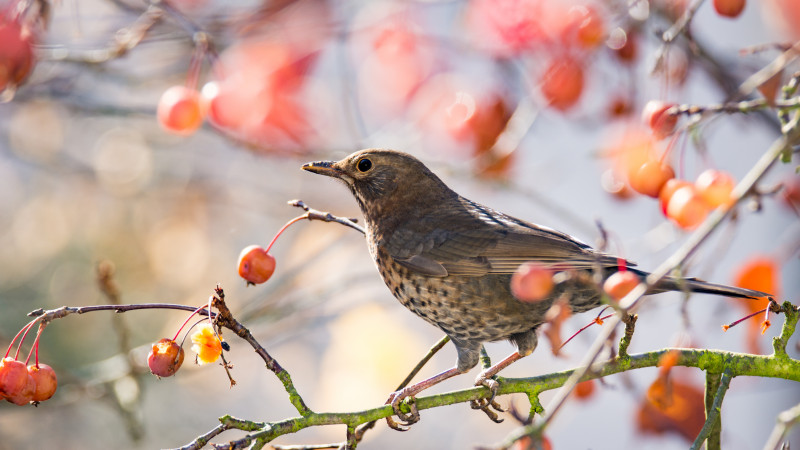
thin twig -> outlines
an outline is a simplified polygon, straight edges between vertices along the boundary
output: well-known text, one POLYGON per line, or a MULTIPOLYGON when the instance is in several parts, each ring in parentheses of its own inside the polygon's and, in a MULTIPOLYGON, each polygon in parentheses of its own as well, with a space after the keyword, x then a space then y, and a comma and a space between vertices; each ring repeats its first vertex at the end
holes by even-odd
POLYGON ((707 418, 699 434, 690 448, 690 450, 699 450, 703 443, 711 434, 715 429, 716 435, 716 447, 712 447, 710 441, 708 450, 719 450, 719 432, 721 427, 720 420, 720 415, 722 402, 731 382, 732 378, 730 370, 726 370, 722 375, 711 407, 707 409, 707 418))

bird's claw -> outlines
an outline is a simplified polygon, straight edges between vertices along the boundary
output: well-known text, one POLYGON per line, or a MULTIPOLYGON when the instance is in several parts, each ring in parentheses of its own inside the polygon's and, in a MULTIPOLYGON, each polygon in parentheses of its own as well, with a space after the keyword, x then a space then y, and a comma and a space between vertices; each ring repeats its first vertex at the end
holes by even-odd
POLYGON ((414 397, 409 395, 403 389, 392 394, 389 398, 386 403, 391 405, 394 413, 400 420, 399 424, 392 419, 392 417, 386 417, 387 425, 391 428, 398 431, 407 431, 411 425, 419 421, 420 417, 416 402, 414 397), (400 408, 401 403, 406 397, 410 399, 409 403, 410 413, 404 413, 400 408))
POLYGON ((498 381, 480 375, 476 381, 476 386, 483 386, 490 390, 491 396, 486 399, 477 399, 470 402, 472 409, 477 409, 481 410, 493 421, 497 423, 503 422, 504 419, 500 418, 497 413, 489 408, 492 408, 499 412, 506 412, 495 399, 499 386, 498 381))

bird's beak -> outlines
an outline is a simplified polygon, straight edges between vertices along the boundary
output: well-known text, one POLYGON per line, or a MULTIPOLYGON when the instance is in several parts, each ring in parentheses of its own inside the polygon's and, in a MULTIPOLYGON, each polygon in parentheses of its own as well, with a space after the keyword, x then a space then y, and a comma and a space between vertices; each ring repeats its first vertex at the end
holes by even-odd
POLYGON ((301 169, 318 174, 329 176, 336 178, 341 178, 343 172, 335 166, 335 161, 318 161, 316 162, 310 162, 303 165, 301 169))

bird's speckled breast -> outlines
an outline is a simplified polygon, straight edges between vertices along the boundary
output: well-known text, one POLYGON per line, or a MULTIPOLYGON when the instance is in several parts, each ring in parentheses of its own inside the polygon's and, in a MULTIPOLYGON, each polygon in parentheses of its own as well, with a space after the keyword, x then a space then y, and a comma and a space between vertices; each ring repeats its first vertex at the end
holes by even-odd
POLYGON ((538 304, 525 304, 515 299, 510 292, 510 275, 495 275, 479 277, 451 276, 433 277, 417 274, 397 263, 384 251, 378 247, 374 252, 371 245, 371 253, 378 269, 388 288, 403 305, 422 318, 441 329, 452 338, 468 341, 493 341, 507 339, 513 334, 528 331, 542 323, 543 317, 551 302, 542 302, 538 304))

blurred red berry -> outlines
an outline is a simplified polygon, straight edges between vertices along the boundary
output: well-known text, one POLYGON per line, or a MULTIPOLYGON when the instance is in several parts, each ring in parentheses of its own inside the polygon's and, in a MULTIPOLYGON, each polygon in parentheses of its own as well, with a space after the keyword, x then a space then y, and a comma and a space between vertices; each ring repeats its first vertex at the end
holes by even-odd
POLYGON ((642 113, 642 118, 644 122, 652 131, 655 137, 662 139, 673 133, 678 121, 678 116, 666 112, 676 104, 671 103, 667 103, 657 100, 652 100, 647 102, 642 113))
POLYGON ((171 339, 164 338, 153 345, 147 359, 148 366, 152 374, 161 377, 169 377, 175 374, 182 365, 184 358, 184 350, 180 345, 171 339))
POLYGON ((695 228, 704 221, 709 212, 710 208, 697 191, 693 185, 681 187, 674 191, 667 203, 667 217, 681 228, 688 230, 695 228))
POLYGON ((597 47, 605 41, 606 35, 606 27, 605 20, 595 6, 588 4, 586 5, 577 5, 570 8, 568 13, 575 29, 575 38, 578 45, 587 49, 592 49, 597 47))
POLYGON ((692 186, 692 183, 686 180, 672 178, 665 183, 662 187, 659 193, 659 203, 662 213, 667 217, 667 207, 669 200, 677 189, 688 186, 692 186))
POLYGON ((553 273, 550 269, 540 264, 529 262, 519 266, 511 279, 511 290, 513 295, 522 302, 537 302, 546 299, 552 290, 554 284, 552 279, 553 273))
POLYGON ((0 11, 0 91, 21 84, 30 73, 34 65, 33 36, 16 21, 6 16, 7 13, 0 11))
POLYGON ((746 4, 746 0, 713 0, 713 4, 714 8, 719 15, 725 17, 734 18, 739 16, 742 12, 746 4))
POLYGON ((157 115, 159 123, 165 130, 182 135, 187 135, 193 133, 201 126, 205 116, 205 111, 201 104, 201 99, 198 91, 182 86, 173 86, 166 90, 162 95, 159 101, 157 109, 157 115))
POLYGON ((622 270, 617 272, 616 272, 606 279, 603 285, 604 291, 613 299, 619 301, 634 289, 641 281, 638 275, 629 270, 622 270))
POLYGON ((592 397, 595 391, 595 380, 587 380, 577 384, 575 388, 574 393, 577 398, 581 400, 587 400, 592 397))
POLYGON ((571 57, 566 56, 553 60, 542 76, 540 86, 543 95, 548 102, 550 106, 559 110, 565 111, 574 105, 579 99, 583 91, 584 85, 584 70, 581 64, 571 57))
POLYGON ((238 270, 239 275, 249 283, 256 284, 260 284, 266 282, 272 275, 276 266, 276 261, 274 257, 266 252, 265 248, 255 245, 251 245, 242 250, 239 257, 238 270))
POLYGON ((735 181, 731 175, 725 172, 713 169, 709 169, 701 173, 695 182, 695 187, 697 191, 706 202, 710 206, 714 208, 731 203, 733 199, 731 195, 735 185, 735 181))
POLYGON ((629 182, 631 187, 639 193, 655 198, 659 198, 659 193, 668 180, 674 178, 674 171, 670 165, 657 160, 650 160, 641 165, 638 169, 629 172, 629 182))
POLYGON ((623 63, 630 64, 635 62, 638 56, 638 45, 637 41, 638 39, 637 35, 633 32, 629 32, 623 45, 614 51, 616 55, 623 63))

